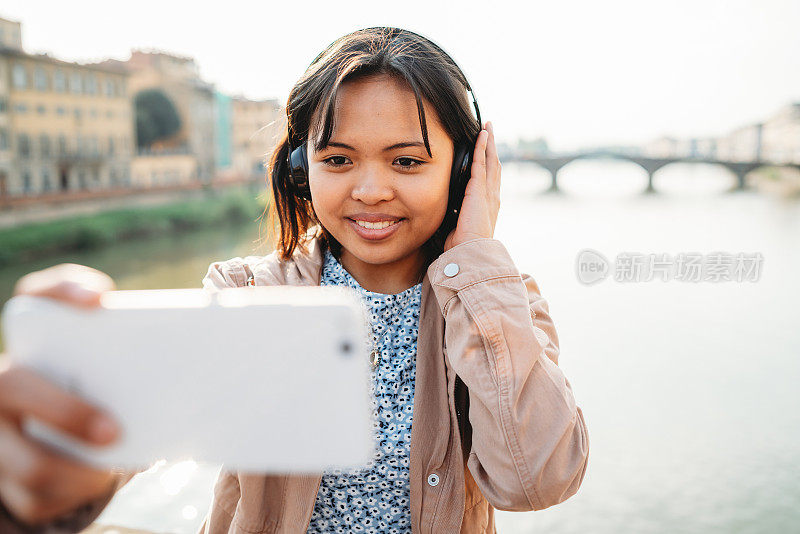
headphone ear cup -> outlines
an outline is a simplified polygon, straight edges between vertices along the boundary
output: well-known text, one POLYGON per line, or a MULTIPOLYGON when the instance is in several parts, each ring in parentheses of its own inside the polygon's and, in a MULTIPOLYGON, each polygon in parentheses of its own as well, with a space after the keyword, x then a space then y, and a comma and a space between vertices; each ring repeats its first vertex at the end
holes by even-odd
POLYGON ((293 150, 290 156, 289 167, 289 181, 295 189, 297 195, 304 199, 311 200, 311 196, 308 181, 308 162, 306 145, 304 144, 293 150))
POLYGON ((448 211, 451 213, 459 211, 463 200, 466 188, 470 175, 471 153, 468 146, 461 145, 457 147, 455 152, 451 177, 450 204, 448 211))

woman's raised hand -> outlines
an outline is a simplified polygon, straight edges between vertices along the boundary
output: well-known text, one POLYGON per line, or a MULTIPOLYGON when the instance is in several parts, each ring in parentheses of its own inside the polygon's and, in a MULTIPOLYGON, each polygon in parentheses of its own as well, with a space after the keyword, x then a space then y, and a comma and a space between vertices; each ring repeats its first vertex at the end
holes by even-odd
MULTIPOLYGON (((28 437, 23 433, 21 423, 24 416, 33 416, 90 444, 105 445, 115 442, 119 428, 110 416, 31 370, 10 364, 5 356, 0 354, 0 501, 17 520, 32 525, 55 518, 71 511, 86 503, 111 491, 115 477, 111 470, 97 469, 62 455, 50 448, 28 437)), ((14 294, 26 294, 54 298, 79 307, 91 307, 99 305, 101 292, 114 289, 114 282, 108 275, 91 268, 74 264, 63 264, 25 275, 17 283, 14 294)))
POLYGON ((479 238, 492 238, 500 206, 500 188, 501 166, 498 156, 493 130, 493 126, 489 120, 481 131, 477 139, 471 167, 471 175, 466 187, 465 194, 456 227, 445 240, 444 251, 469 240, 479 238))

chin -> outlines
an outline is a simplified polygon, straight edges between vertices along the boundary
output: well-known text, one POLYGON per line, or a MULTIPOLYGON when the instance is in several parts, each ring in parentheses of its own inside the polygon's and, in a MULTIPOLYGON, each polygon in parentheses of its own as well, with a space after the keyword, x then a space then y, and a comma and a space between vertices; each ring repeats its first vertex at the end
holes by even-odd
POLYGON ((363 262, 376 265, 390 263, 405 256, 401 251, 397 251, 394 247, 375 245, 354 244, 353 246, 342 245, 350 254, 363 262))

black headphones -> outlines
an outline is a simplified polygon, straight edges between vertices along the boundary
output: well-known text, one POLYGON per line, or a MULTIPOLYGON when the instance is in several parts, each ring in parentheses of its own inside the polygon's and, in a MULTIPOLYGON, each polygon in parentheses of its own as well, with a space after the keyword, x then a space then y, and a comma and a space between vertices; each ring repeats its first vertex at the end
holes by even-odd
MULTIPOLYGON (((451 172, 448 207, 445 221, 449 220, 453 227, 455 226, 467 184, 471 174, 472 157, 475 149, 474 142, 470 145, 462 142, 456 144, 451 172)), ((287 162, 289 173, 288 179, 289 183, 294 189, 296 195, 307 200, 311 200, 311 196, 308 181, 308 160, 306 143, 292 150, 291 141, 291 131, 287 139, 289 144, 287 162)), ((460 75, 462 84, 471 95, 476 114, 479 130, 483 129, 479 108, 474 94, 464 74, 452 58, 440 47, 425 37, 408 30, 401 31, 413 34, 424 40, 440 51, 455 68, 460 75)))

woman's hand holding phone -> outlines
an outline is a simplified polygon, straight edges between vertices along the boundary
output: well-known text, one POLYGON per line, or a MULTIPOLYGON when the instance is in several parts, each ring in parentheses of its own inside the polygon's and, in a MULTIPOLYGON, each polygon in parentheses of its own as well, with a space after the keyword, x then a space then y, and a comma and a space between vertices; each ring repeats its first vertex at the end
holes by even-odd
POLYGON ((446 238, 444 246, 444 252, 461 243, 478 238, 492 238, 500 206, 500 184, 501 166, 498 156, 491 122, 487 122, 477 139, 471 167, 471 175, 466 187, 465 196, 463 200, 456 227, 446 238))
MULTIPOLYGON (((19 521, 33 525, 55 518, 71 511, 111 490, 115 477, 111 470, 100 470, 66 457, 26 436, 22 430, 22 419, 26 416, 34 416, 92 445, 109 445, 118 437, 118 428, 112 417, 29 369, 9 364, 7 359, 0 354, 0 502, 19 521)), ((108 275, 91 268, 74 264, 62 264, 26 275, 17 282, 14 293, 48 297, 81 307, 99 306, 100 296, 104 291, 115 289, 114 282, 108 275)))

